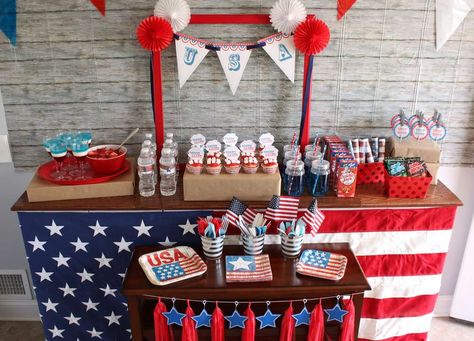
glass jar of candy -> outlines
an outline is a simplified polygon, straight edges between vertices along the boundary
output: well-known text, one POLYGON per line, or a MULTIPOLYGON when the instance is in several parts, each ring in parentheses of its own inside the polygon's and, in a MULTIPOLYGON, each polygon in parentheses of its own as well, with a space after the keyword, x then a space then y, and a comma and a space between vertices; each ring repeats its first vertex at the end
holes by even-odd
POLYGON ((284 187, 286 194, 292 196, 301 196, 303 192, 303 179, 305 171, 304 170, 304 162, 300 160, 291 160, 286 163, 284 187))
POLYGON ((329 161, 317 159, 313 161, 310 173, 309 187, 308 189, 310 193, 314 196, 323 196, 327 194, 328 190, 328 179, 330 170, 329 169, 329 161))

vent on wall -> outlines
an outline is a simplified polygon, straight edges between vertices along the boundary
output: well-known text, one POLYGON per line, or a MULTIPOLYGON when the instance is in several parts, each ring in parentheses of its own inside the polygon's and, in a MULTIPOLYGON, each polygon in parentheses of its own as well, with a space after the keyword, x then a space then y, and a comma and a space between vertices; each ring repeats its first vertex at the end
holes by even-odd
POLYGON ((28 278, 25 270, 0 270, 0 300, 13 300, 18 299, 31 300, 32 298, 30 288, 29 290, 28 278))

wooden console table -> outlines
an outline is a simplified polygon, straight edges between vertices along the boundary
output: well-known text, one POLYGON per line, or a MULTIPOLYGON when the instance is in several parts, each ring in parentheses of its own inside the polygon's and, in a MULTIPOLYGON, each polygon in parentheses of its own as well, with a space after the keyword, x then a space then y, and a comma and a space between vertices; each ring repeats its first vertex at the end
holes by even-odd
MULTIPOLYGON (((127 297, 133 338, 134 341, 153 340, 153 317, 152 310, 157 300, 157 296, 209 301, 208 312, 212 313, 214 301, 245 301, 286 300, 301 300, 305 298, 313 298, 352 294, 356 311, 355 335, 357 336, 363 299, 363 292, 371 289, 359 264, 348 243, 337 243, 333 244, 304 244, 303 249, 319 249, 345 255, 349 259, 344 277, 338 281, 332 281, 300 275, 296 273, 296 265, 297 259, 285 259, 281 254, 280 245, 266 245, 263 252, 270 255, 273 278, 272 282, 242 283, 225 283, 225 255, 243 255, 243 248, 237 245, 225 246, 223 256, 218 260, 206 260, 199 249, 198 252, 205 261, 208 267, 207 273, 199 277, 161 287, 151 284, 146 277, 138 262, 138 258, 145 253, 156 251, 158 247, 136 247, 123 284, 122 293, 127 297)), ((260 340, 277 340, 280 331, 278 322, 276 328, 258 329, 257 323, 256 336, 260 340)), ((226 329, 226 340, 240 340, 240 329, 226 329)), ((337 336, 339 329, 339 323, 327 323, 327 334, 337 336)), ((289 305, 273 303, 271 307, 273 313, 282 313, 289 305)), ((257 316, 263 313, 266 308, 266 304, 253 304, 252 308, 257 316)), ((230 315, 234 309, 234 304, 221 304, 220 306, 224 313, 230 315)), ((203 340, 207 340, 210 334, 210 328, 199 328, 199 335, 203 340)), ((297 336, 302 337, 306 335, 307 327, 297 327, 297 336)), ((336 299, 329 299, 322 302, 329 307, 334 306, 336 299)), ((302 301, 294 302, 295 313, 303 307, 302 301)), ((201 303, 196 302, 194 309, 195 313, 199 313, 203 307, 201 303)), ((176 302, 176 306, 180 312, 184 311, 184 302, 176 302)), ((175 335, 179 337, 181 328, 173 326, 175 335)), ((317 302, 307 302, 308 310, 312 309, 317 302)), ((242 312, 246 304, 242 304, 239 307, 242 312)))

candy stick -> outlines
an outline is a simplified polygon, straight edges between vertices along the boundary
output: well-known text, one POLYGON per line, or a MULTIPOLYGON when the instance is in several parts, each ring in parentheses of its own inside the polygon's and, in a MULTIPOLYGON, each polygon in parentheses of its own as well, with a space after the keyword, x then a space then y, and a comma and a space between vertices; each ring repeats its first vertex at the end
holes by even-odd
POLYGON ((378 142, 379 148, 379 153, 378 162, 384 162, 385 156, 385 148, 386 142, 385 138, 380 138, 378 142))
POLYGON ((359 147, 359 139, 353 139, 351 142, 355 159, 358 163, 360 163, 360 159, 359 152, 360 154, 359 147))
POLYGON ((366 162, 369 163, 374 163, 374 159, 370 145, 369 140, 370 139, 367 138, 363 139, 363 141, 365 150, 366 162))
POLYGON ((371 140, 370 144, 373 156, 375 162, 378 162, 379 155, 378 138, 379 137, 372 137, 371 140))

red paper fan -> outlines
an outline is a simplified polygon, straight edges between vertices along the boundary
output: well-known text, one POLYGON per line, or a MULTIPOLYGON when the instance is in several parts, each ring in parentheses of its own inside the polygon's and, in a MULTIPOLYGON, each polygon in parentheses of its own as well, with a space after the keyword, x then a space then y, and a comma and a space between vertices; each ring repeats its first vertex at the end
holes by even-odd
POLYGON ((294 39, 295 47, 303 53, 311 55, 317 54, 323 51, 327 46, 330 39, 330 31, 327 25, 321 20, 312 17, 305 20, 305 21, 298 25, 294 33, 294 39))
POLYGON ((141 21, 137 29, 137 36, 138 40, 143 48, 154 52, 158 52, 168 47, 173 39, 173 31, 171 26, 169 22, 162 18, 154 16, 151 16, 141 21))

